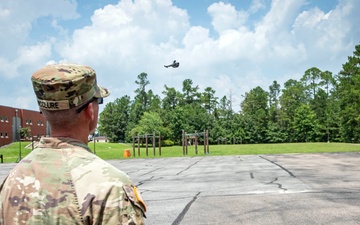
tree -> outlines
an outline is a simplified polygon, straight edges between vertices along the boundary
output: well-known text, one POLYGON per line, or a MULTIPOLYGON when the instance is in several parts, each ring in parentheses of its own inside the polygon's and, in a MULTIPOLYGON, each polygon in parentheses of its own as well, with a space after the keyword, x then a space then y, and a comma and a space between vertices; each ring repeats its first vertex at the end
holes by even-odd
POLYGON ((146 86, 151 83, 148 81, 147 77, 147 73, 142 73, 137 76, 137 80, 135 82, 138 86, 138 88, 134 91, 136 95, 135 96, 133 101, 132 101, 129 118, 129 130, 127 137, 130 138, 131 136, 131 132, 130 132, 138 123, 141 117, 144 113, 146 111, 147 111, 150 104, 150 100, 151 96, 148 95, 153 93, 150 89, 148 93, 146 90, 146 86))
POLYGON ((314 99, 315 95, 316 95, 317 89, 319 85, 319 81, 321 77, 322 71, 319 69, 315 67, 313 67, 305 71, 305 73, 301 79, 301 80, 304 84, 304 87, 306 91, 308 99, 314 99))
POLYGON ((272 124, 277 125, 278 123, 278 119, 280 112, 279 95, 280 97, 280 84, 277 83, 277 81, 273 81, 273 83, 270 87, 269 85, 269 122, 274 123, 272 124))
POLYGON ((328 112, 328 95, 327 95, 325 90, 321 89, 318 89, 314 98, 311 105, 312 106, 312 110, 315 115, 315 118, 318 124, 320 130, 319 135, 317 138, 317 141, 328 141, 328 131, 329 133, 328 125, 329 121, 328 120, 329 117, 328 112))
POLYGON ((19 131, 20 135, 21 140, 22 139, 27 138, 31 136, 31 128, 29 127, 22 127, 22 129, 21 127, 19 131))
POLYGON ((292 125, 293 127, 295 140, 301 142, 303 142, 314 141, 317 131, 317 125, 316 116, 309 105, 307 104, 301 104, 295 111, 294 120, 292 125))
POLYGON ((162 137, 168 137, 171 131, 163 126, 163 122, 159 114, 155 112, 145 112, 143 116, 141 118, 138 124, 132 131, 132 133, 137 134, 143 135, 147 134, 151 134, 154 132, 158 133, 160 132, 162 137))
POLYGON ((198 85, 194 87, 191 85, 193 85, 193 81, 190 79, 185 79, 183 82, 183 89, 182 87, 183 95, 184 99, 183 104, 191 104, 197 102, 198 102, 200 96, 201 95, 197 92, 199 88, 198 85))
POLYGON ((218 108, 220 117, 228 119, 231 117, 232 113, 231 105, 231 101, 226 98, 228 97, 224 96, 220 99, 218 108))
POLYGON ((210 135, 210 136, 213 141, 217 141, 220 138, 224 138, 229 141, 233 140, 234 136, 233 131, 235 128, 233 122, 233 112, 231 108, 231 101, 226 98, 228 97, 224 96, 220 99, 218 106, 214 111, 214 122, 211 126, 209 123, 210 130, 211 128, 210 135))
POLYGON ((235 140, 235 143, 239 143, 242 144, 245 139, 245 132, 244 128, 245 126, 244 119, 242 114, 234 114, 232 121, 233 126, 232 133, 232 139, 235 140))
POLYGON ((245 123, 249 135, 248 137, 250 142, 257 143, 261 143, 266 141, 266 133, 268 121, 268 93, 259 86, 250 91, 249 93, 245 93, 245 98, 241 105, 241 110, 246 122, 245 123))
POLYGON ((181 93, 177 92, 174 87, 167 87, 165 84, 165 91, 161 92, 165 95, 163 99, 162 98, 162 103, 163 109, 168 110, 174 109, 179 103, 182 98, 181 93))
POLYGON ((150 82, 147 78, 147 73, 142 73, 137 76, 137 80, 135 82, 138 86, 138 87, 135 91, 136 95, 134 100, 142 105, 142 111, 145 112, 148 106, 149 102, 148 95, 146 90, 146 86, 151 83, 150 82))
POLYGON ((274 109, 278 108, 279 104, 280 88, 281 87, 280 84, 277 83, 277 81, 273 81, 273 83, 270 87, 269 85, 269 105, 271 109, 273 107, 274 109))
POLYGON ((327 106, 326 118, 327 124, 327 141, 341 141, 341 135, 340 131, 341 123, 341 116, 339 90, 339 81, 337 76, 333 76, 335 77, 331 77, 330 82, 331 85, 327 86, 325 86, 328 97, 327 106))
MULTIPOLYGON (((338 112, 339 114, 338 106, 339 102, 337 97, 336 96, 336 89, 337 84, 335 79, 330 71, 325 71, 321 73, 321 80, 319 84, 321 88, 325 91, 326 95, 325 106, 325 111, 324 115, 325 119, 319 119, 320 126, 325 127, 326 131, 326 135, 325 140, 329 142, 331 138, 330 132, 333 135, 331 136, 338 137, 338 130, 340 123, 337 121, 339 121, 338 112)), ((318 119, 322 116, 316 111, 318 119)))
POLYGON ((267 142, 272 143, 284 142, 286 140, 287 136, 282 130, 279 118, 280 116, 280 106, 279 102, 280 92, 280 84, 277 83, 277 81, 273 81, 273 83, 269 88, 269 119, 267 132, 266 137, 267 135, 267 142))
POLYGON ((151 112, 155 112, 160 113, 161 107, 161 99, 158 95, 154 95, 152 90, 149 90, 147 94, 148 98, 148 107, 146 111, 151 112))
POLYGON ((354 50, 353 55, 348 57, 348 62, 343 64, 343 68, 340 72, 338 76, 339 82, 338 89, 338 95, 340 102, 341 128, 340 130, 341 134, 342 140, 346 142, 360 142, 360 88, 360 45, 356 45, 354 50))
POLYGON ((294 121, 294 117, 296 109, 302 104, 306 103, 306 96, 305 89, 302 82, 297 81, 292 79, 289 80, 284 83, 284 89, 282 90, 282 94, 280 97, 280 106, 281 104, 279 121, 281 125, 281 131, 287 133, 287 138, 288 138, 287 142, 291 142, 295 140, 293 127, 291 125, 294 121))
POLYGON ((269 143, 282 143, 289 139, 287 133, 282 130, 278 123, 272 122, 274 121, 269 121, 266 132, 266 141, 269 143))
POLYGON ((128 126, 129 121, 130 107, 130 97, 125 95, 121 99, 118 98, 113 102, 108 103, 100 114, 98 131, 99 130, 102 134, 106 135, 110 142, 115 142, 124 141, 126 138, 126 134, 128 126))
POLYGON ((211 114, 215 109, 217 102, 217 97, 215 97, 215 90, 210 87, 207 87, 201 95, 201 101, 203 104, 208 113, 211 114))

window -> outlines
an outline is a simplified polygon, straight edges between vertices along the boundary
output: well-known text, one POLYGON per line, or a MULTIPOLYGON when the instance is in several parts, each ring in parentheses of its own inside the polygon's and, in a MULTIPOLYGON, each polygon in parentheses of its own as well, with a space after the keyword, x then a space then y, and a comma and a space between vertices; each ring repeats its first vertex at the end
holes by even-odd
POLYGON ((6 131, 5 136, 5 138, 8 138, 8 133, 6 131))
POLYGON ((28 124, 28 120, 26 120, 26 124, 28 124))
POLYGON ((3 138, 3 134, 4 133, 0 132, 0 137, 3 138))
POLYGON ((29 122, 31 126, 32 124, 32 120, 30 118, 29 122))
POLYGON ((8 122, 8 117, 6 115, 5 120, 5 122, 8 122))
POLYGON ((0 121, 3 122, 4 120, 3 121, 3 116, 0 116, 0 121))

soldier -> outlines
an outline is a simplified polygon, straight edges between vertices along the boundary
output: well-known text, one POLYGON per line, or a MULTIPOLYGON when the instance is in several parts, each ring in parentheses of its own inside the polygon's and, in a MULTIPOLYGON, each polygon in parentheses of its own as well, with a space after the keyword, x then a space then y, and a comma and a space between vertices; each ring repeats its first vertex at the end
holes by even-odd
POLYGON ((146 207, 138 192, 127 175, 93 154, 87 145, 89 134, 93 133, 97 125, 99 105, 110 94, 108 90, 97 85, 95 72, 92 68, 80 65, 63 64, 47 65, 33 74, 31 79, 41 113, 45 116, 51 127, 51 137, 44 137, 40 140, 40 144, 11 171, 0 187, 0 224, 138 224, 144 224, 143 219, 145 215, 146 207))

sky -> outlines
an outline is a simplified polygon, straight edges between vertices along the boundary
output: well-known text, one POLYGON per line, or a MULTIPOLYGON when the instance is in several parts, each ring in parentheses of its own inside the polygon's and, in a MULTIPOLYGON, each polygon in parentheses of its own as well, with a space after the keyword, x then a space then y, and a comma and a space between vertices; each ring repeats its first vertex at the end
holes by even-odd
POLYGON ((232 101, 233 109, 237 111, 245 93, 258 86, 268 91, 271 84, 276 81, 283 87, 285 82, 290 79, 299 80, 307 69, 314 67, 337 74, 360 42, 360 0, 226 0, 220 1, 208 0, 17 0, 0 0, 0 105, 34 110, 38 109, 30 78, 33 73, 47 64, 58 63, 72 63, 88 65, 95 69, 97 73, 98 84, 109 89, 111 94, 104 102, 111 102, 128 94, 133 100, 137 77, 142 72, 147 73, 150 84, 146 87, 162 98, 165 85, 182 92, 182 82, 186 79, 191 79, 194 86, 198 85, 200 93, 210 86, 216 91, 215 95, 220 98, 225 96, 232 101), (164 65, 171 64, 174 59, 181 64, 178 68, 165 68, 164 65))

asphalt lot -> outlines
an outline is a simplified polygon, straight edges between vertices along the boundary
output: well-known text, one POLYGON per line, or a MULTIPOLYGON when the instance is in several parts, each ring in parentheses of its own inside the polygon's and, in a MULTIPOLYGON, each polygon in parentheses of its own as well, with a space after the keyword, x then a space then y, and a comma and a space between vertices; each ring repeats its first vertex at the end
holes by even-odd
MULTIPOLYGON (((217 156, 147 159, 132 159, 107 161, 116 167, 126 172, 138 187, 148 208, 146 224, 198 225, 213 224, 337 224, 360 224, 360 153, 340 153, 338 154, 297 154, 277 155, 217 156)), ((0 164, 0 181, 4 179, 7 173, 16 164, 0 164)))

